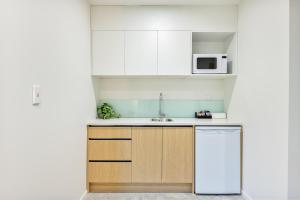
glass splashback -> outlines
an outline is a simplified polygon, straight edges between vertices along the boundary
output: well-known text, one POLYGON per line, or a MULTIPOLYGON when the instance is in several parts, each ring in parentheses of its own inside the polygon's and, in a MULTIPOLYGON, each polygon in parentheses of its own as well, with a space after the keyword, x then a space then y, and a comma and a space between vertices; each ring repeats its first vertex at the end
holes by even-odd
MULTIPOLYGON (((165 99, 162 104, 162 110, 166 115, 166 117, 181 118, 190 118, 194 117, 194 113, 198 111, 204 110, 208 110, 212 112, 224 112, 224 100, 171 100, 165 99)), ((149 100, 142 99, 138 100, 102 99, 97 103, 100 105, 103 103, 108 103, 113 106, 113 107, 117 113, 121 114, 121 117, 128 118, 145 118, 158 117, 159 106, 159 102, 157 99, 149 100)))

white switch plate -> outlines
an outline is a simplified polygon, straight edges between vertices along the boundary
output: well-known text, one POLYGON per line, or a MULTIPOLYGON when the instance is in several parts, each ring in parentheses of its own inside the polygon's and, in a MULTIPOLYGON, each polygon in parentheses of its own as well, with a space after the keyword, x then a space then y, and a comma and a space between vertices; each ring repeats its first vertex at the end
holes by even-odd
POLYGON ((39 105, 41 102, 40 90, 40 86, 38 85, 33 85, 32 88, 32 105, 39 105))

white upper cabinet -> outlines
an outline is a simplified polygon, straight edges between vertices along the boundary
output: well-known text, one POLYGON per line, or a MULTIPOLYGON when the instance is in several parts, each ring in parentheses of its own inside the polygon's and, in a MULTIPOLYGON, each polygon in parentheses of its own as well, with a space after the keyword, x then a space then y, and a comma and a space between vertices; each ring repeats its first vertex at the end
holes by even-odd
POLYGON ((92 31, 92 54, 93 70, 92 68, 93 75, 124 75, 124 57, 125 59, 124 52, 124 31, 92 31))
POLYGON ((158 75, 190 75, 192 67, 191 65, 192 57, 192 48, 191 31, 158 31, 158 75))
POLYGON ((125 34, 125 75, 157 75, 157 31, 126 31, 125 34))

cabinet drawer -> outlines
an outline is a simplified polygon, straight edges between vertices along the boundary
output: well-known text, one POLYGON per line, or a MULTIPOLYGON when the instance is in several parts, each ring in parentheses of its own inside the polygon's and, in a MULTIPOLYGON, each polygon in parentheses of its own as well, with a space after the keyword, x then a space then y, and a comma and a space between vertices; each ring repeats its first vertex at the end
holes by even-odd
POLYGON ((131 183, 131 162, 89 162, 88 165, 88 176, 89 182, 100 183, 131 183))
POLYGON ((131 138, 131 128, 117 127, 89 127, 88 130, 88 137, 91 138, 97 138, 101 139, 101 138, 105 139, 110 138, 114 139, 117 138, 131 138))
POLYGON ((88 159, 91 160, 109 160, 107 161, 114 160, 127 160, 131 161, 131 140, 89 140, 88 143, 88 159))

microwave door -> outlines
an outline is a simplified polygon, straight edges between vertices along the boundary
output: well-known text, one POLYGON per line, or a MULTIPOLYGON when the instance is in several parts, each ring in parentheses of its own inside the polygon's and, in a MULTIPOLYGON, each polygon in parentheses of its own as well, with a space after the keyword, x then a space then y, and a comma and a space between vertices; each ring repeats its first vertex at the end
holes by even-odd
POLYGON ((217 68, 218 61, 216 60, 219 60, 215 57, 210 57, 212 58, 204 57, 206 58, 202 57, 203 58, 199 57, 198 57, 197 60, 197 70, 203 71, 206 70, 210 71, 212 70, 216 70, 217 68))
POLYGON ((199 57, 197 58, 196 67, 196 71, 199 73, 217 73, 218 64, 218 60, 217 57, 199 57))

